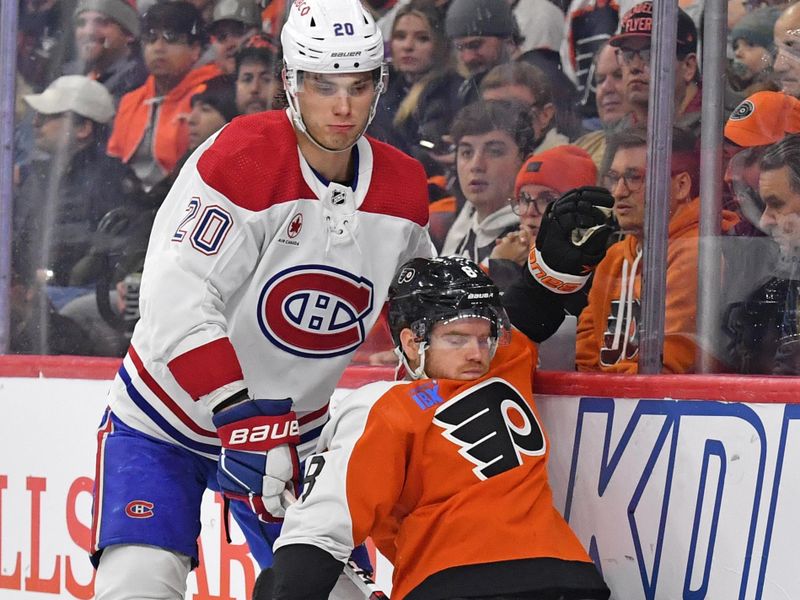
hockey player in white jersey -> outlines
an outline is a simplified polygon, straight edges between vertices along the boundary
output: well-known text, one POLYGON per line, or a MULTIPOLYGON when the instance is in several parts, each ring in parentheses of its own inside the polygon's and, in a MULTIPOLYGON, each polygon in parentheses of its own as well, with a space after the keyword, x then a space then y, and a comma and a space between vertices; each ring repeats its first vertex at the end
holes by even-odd
POLYGON ((271 542, 286 508, 280 497, 287 488, 297 493, 299 462, 311 452, 328 414, 328 401, 342 372, 380 314, 394 270, 411 257, 429 255, 427 182, 421 165, 391 147, 363 137, 386 83, 381 33, 358 0, 295 0, 281 35, 285 64, 284 77, 289 109, 239 117, 199 147, 185 165, 156 218, 146 258, 140 298, 141 318, 109 395, 109 407, 99 429, 92 534, 92 559, 97 568, 96 597, 101 600, 128 598, 183 598, 190 569, 196 566, 201 496, 208 486, 226 495, 255 557, 263 568, 272 562, 271 542))

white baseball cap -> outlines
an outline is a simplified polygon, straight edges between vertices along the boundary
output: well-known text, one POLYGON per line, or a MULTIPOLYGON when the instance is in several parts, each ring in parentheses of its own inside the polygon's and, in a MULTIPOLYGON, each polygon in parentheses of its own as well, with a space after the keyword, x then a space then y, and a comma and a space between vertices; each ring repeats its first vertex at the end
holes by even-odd
POLYGON ((57 114, 69 111, 73 112, 98 123, 108 123, 113 118, 115 111, 113 98, 103 85, 85 76, 79 75, 69 75, 60 77, 54 81, 40 94, 29 94, 22 97, 35 110, 42 114, 57 114))

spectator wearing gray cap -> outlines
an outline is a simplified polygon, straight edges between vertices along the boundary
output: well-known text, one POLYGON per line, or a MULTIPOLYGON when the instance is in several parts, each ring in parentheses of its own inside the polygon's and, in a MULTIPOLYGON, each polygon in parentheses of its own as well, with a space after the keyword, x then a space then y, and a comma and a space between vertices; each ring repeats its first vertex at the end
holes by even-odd
POLYGON ((479 89, 480 81, 487 72, 497 65, 509 62, 515 58, 518 53, 519 31, 509 3, 505 0, 454 0, 448 8, 445 21, 446 36, 451 40, 456 50, 459 62, 469 76, 459 89, 457 106, 453 107, 454 111, 479 99, 479 89))
POLYGON ((217 0, 213 9, 212 20, 208 28, 211 44, 209 49, 215 62, 223 74, 232 75, 236 69, 235 55, 246 40, 261 30, 261 19, 259 7, 254 0, 217 0))
POLYGON ((14 251, 19 264, 39 273, 39 278, 52 286, 70 286, 72 268, 88 249, 91 236, 103 215, 112 208, 131 201, 139 189, 137 179, 130 169, 104 152, 107 127, 114 115, 113 98, 103 85, 82 75, 68 75, 56 79, 43 93, 26 95, 24 99, 34 111, 35 145, 47 157, 30 162, 28 174, 15 198, 14 215, 14 251))
POLYGON ((79 0, 73 13, 74 36, 77 56, 74 60, 64 65, 61 74, 70 75, 77 74, 86 75, 102 83, 118 103, 121 96, 143 84, 148 75, 136 42, 140 32, 139 16, 134 8, 125 0, 79 0))

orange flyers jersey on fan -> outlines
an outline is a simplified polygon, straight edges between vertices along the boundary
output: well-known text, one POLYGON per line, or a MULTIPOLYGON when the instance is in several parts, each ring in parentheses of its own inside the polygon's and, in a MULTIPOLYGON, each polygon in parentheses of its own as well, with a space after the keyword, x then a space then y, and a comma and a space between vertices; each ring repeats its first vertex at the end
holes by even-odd
POLYGON ((566 522, 554 508, 546 471, 548 444, 532 395, 532 373, 537 351, 524 335, 514 330, 510 344, 499 347, 486 376, 470 381, 426 379, 413 382, 378 382, 364 387, 344 399, 323 431, 317 453, 308 460, 302 498, 289 509, 276 549, 292 544, 310 544, 324 549, 339 560, 346 561, 355 545, 372 536, 381 552, 395 564, 392 598, 403 598, 433 575, 453 567, 545 557, 578 564, 590 563, 588 556, 566 522))

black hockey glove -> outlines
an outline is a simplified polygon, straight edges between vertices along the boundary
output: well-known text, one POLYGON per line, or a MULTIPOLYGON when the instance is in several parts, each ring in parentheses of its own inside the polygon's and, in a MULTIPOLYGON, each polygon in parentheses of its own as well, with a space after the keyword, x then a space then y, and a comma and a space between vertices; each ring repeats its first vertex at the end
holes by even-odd
POLYGON ((585 186, 571 190, 549 205, 543 217, 536 239, 535 248, 531 251, 528 264, 530 273, 538 282, 551 291, 561 294, 568 294, 580 290, 586 282, 591 272, 605 255, 608 238, 614 230, 612 226, 612 208, 614 201, 612 195, 603 187, 585 186))

